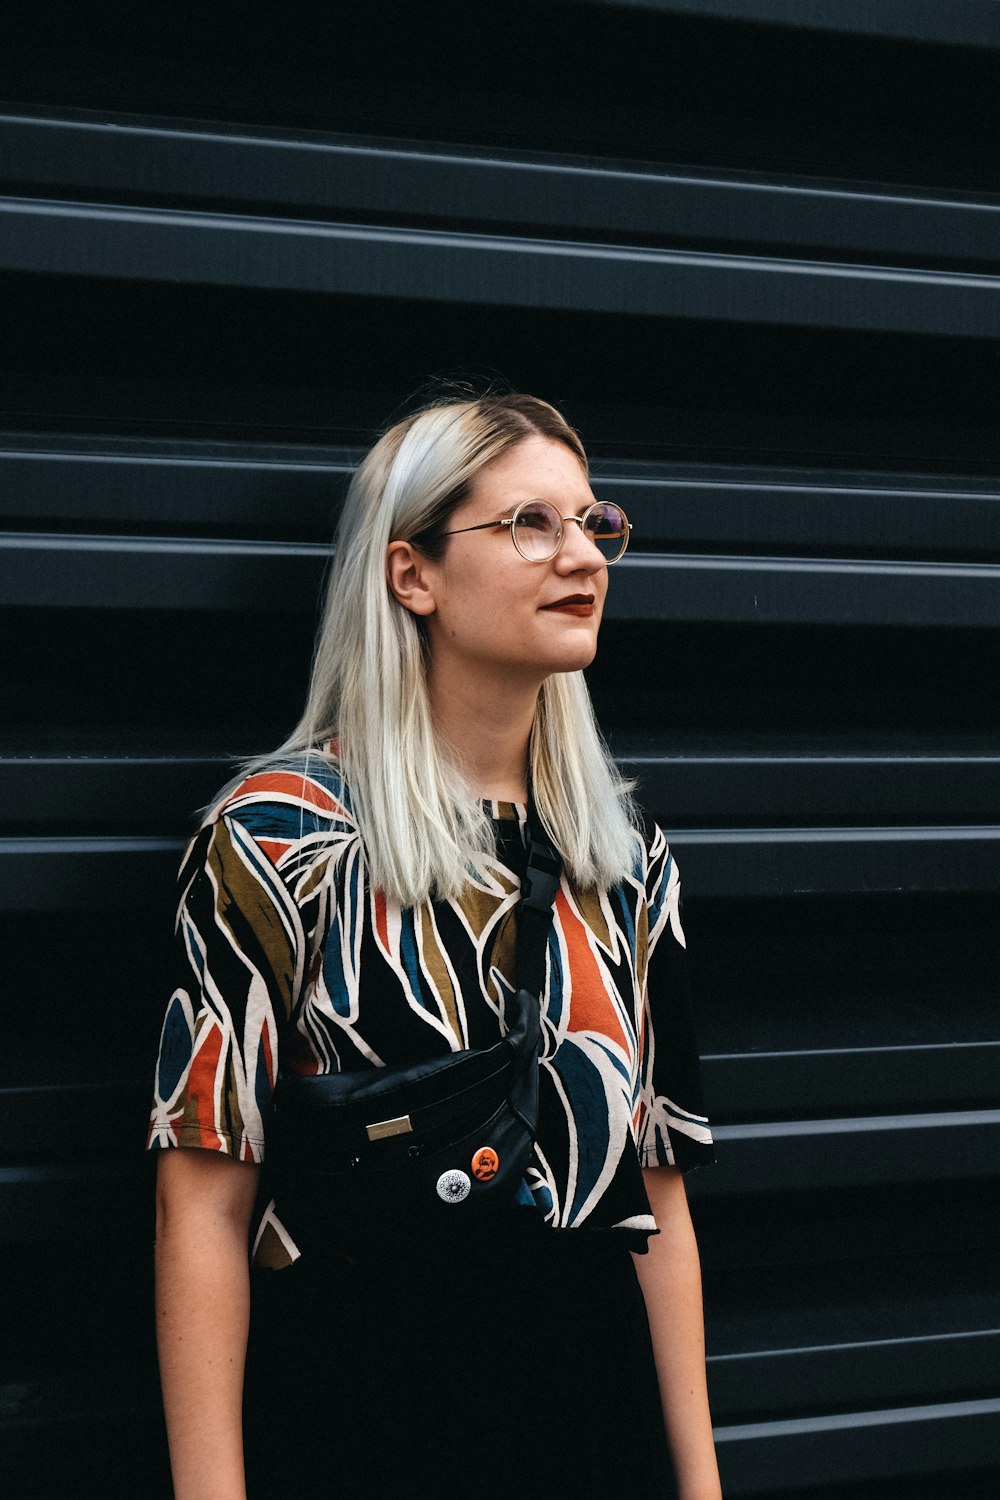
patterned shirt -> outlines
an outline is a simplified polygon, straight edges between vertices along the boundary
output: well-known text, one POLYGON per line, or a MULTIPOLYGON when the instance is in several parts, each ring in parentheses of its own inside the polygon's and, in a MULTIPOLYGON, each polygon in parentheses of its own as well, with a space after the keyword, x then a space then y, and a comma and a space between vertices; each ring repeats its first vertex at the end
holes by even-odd
MULTIPOLYGON (((263 1162, 271 1097, 279 1071, 303 1074, 362 1070, 491 1046, 502 1033, 503 1006, 513 989, 517 901, 526 864, 525 806, 506 802, 485 803, 496 830, 496 855, 470 876, 459 897, 402 908, 368 885, 363 847, 339 765, 328 751, 289 757, 248 776, 214 807, 187 848, 180 870, 173 981, 160 1040, 148 1147, 205 1147, 248 1162, 263 1162)), ((701 1105, 698 1058, 691 1024, 678 871, 661 830, 653 824, 637 839, 634 870, 610 890, 579 891, 563 873, 548 940, 541 1010, 540 1100, 536 1144, 519 1197, 551 1227, 626 1230, 637 1249, 655 1229, 640 1166, 676 1165, 682 1170, 713 1159, 712 1138, 701 1105)), ((253 1265, 282 1268, 300 1254, 272 1196, 254 1226, 253 1265)))

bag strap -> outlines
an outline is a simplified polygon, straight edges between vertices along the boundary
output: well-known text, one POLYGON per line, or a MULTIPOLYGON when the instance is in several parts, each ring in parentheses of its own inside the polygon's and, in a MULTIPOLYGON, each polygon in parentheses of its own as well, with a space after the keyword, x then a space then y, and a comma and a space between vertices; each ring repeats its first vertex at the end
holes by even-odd
POLYGON ((522 893, 517 909, 516 986, 539 998, 544 983, 547 941, 554 914, 554 904, 562 871, 562 859, 545 830, 538 813, 529 778, 527 823, 528 843, 527 868, 522 883, 522 893))

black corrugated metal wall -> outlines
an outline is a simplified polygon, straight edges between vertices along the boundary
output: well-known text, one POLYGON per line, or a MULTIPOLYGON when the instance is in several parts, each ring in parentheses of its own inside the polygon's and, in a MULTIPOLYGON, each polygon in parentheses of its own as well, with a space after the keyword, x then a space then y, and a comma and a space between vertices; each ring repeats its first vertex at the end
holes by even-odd
POLYGON ((327 541, 351 461, 430 372, 494 371, 563 405, 584 432, 604 492, 635 518, 636 548, 615 575, 593 691, 605 727, 678 850, 719 1165, 690 1180, 704 1253, 711 1384, 727 1495, 993 1495, 1000 1463, 997 1272, 1000 439, 999 7, 984 0, 519 4, 496 10, 441 1, 432 7, 334 7, 322 23, 273 6, 259 24, 243 7, 90 8, 74 22, 8 18, 0 60, 0 479, 2 1044, 0 1051, 0 1462, 8 1495, 167 1494, 149 1315, 152 1223, 140 1147, 158 1028, 174 866, 190 813, 227 776, 231 757, 276 743, 301 703, 327 541))

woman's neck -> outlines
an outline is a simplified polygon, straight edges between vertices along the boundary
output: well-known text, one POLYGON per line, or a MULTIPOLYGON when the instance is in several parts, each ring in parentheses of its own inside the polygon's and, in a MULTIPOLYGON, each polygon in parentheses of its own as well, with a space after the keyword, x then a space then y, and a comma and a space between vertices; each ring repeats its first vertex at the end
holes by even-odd
POLYGON ((525 801, 528 748, 539 688, 522 684, 456 680, 453 674, 443 681, 430 671, 428 685, 435 730, 443 745, 455 756, 474 793, 479 797, 518 802, 525 801))

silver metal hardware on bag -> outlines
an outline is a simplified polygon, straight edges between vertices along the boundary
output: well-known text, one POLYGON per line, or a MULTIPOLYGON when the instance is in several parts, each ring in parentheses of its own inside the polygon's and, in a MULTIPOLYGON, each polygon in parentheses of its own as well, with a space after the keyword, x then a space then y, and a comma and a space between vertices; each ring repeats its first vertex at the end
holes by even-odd
POLYGON ((413 1128, 409 1114, 373 1123, 366 1127, 368 1139, 372 1142, 400 1134, 412 1132, 413 1128))

